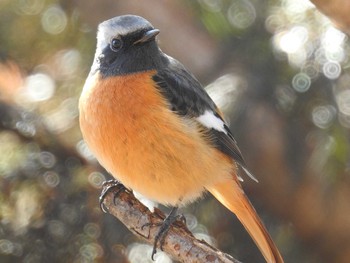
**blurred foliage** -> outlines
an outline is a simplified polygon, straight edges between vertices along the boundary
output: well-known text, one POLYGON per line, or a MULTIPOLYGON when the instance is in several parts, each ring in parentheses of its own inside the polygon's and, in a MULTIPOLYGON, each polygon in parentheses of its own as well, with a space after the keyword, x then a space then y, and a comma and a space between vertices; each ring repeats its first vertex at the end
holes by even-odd
MULTIPOLYGON (((150 262, 151 247, 138 244, 134 237, 118 222, 100 211, 97 198, 102 183, 108 175, 98 164, 81 139, 78 123, 78 98, 94 54, 96 26, 89 18, 98 16, 100 21, 108 19, 104 14, 107 9, 127 13, 138 13, 161 16, 157 8, 171 13, 176 4, 183 12, 182 17, 191 16, 193 24, 187 26, 202 32, 215 43, 217 57, 199 76, 211 76, 208 92, 224 111, 253 171, 259 177, 260 185, 244 184, 287 262, 347 262, 350 253, 349 190, 349 148, 350 102, 349 43, 347 35, 337 29, 307 1, 303 0, 208 0, 165 2, 146 1, 151 7, 130 1, 123 6, 120 2, 101 2, 101 9, 80 8, 79 1, 35 0, 2 0, 0 4, 0 151, 0 262, 150 262)), ((245 262, 261 262, 262 258, 251 240, 229 212, 218 206, 215 200, 208 198, 184 210, 189 226, 198 236, 211 242, 245 262)), ((196 50, 189 45, 183 52, 195 59, 196 50)), ((171 262, 159 252, 157 262, 171 262)), ((89 7, 90 0, 82 3, 89 7)))

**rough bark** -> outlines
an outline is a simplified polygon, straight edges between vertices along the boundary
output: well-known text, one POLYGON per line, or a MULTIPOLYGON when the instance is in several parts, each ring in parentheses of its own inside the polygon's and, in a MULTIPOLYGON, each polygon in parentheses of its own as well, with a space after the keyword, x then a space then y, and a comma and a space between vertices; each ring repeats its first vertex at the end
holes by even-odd
MULTIPOLYGON (((152 245, 154 244, 156 235, 159 231, 160 226, 164 219, 164 214, 157 208, 153 213, 138 200, 134 196, 133 194, 126 191, 120 191, 119 186, 117 186, 109 190, 105 196, 103 204, 108 212, 119 220, 132 232, 141 239, 152 245)), ((175 260, 188 263, 206 262, 225 263, 238 263, 239 261, 211 246, 204 241, 196 239, 190 231, 188 230, 183 222, 177 221, 170 228, 165 237, 162 249, 175 260)), ((157 248, 159 251, 159 241, 157 248)))

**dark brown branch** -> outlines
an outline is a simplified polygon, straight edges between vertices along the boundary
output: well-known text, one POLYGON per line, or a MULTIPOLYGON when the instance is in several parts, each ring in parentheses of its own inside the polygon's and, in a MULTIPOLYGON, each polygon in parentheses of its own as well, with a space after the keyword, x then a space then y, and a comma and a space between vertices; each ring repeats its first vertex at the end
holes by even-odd
MULTIPOLYGON (((103 202, 109 213, 118 219, 131 231, 137 236, 143 240, 153 245, 154 243, 155 237, 159 230, 159 224, 164 220, 164 214, 158 209, 153 213, 130 193, 126 191, 120 191, 113 202, 113 200, 118 188, 113 188, 107 193, 103 202)), ((185 225, 180 222, 172 225, 164 240, 163 250, 175 260, 182 262, 196 262, 239 263, 239 261, 211 246, 204 241, 196 239, 186 227, 185 225)))

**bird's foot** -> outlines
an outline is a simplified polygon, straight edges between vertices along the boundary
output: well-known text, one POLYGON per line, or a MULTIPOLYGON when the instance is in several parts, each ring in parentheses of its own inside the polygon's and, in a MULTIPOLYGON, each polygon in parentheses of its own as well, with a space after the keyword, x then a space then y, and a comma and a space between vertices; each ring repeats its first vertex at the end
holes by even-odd
POLYGON ((101 194, 99 198, 99 202, 101 210, 105 213, 109 212, 108 211, 107 207, 105 206, 103 202, 108 192, 113 188, 118 188, 116 192, 114 192, 114 196, 113 201, 115 205, 115 200, 118 195, 123 191, 127 190, 125 186, 118 181, 114 179, 111 180, 105 181, 102 186, 103 186, 103 188, 101 194))
POLYGON ((180 215, 176 215, 177 209, 179 208, 175 207, 174 207, 169 214, 163 221, 164 222, 156 223, 149 223, 145 224, 142 228, 148 226, 160 226, 160 228, 156 236, 155 235, 155 240, 153 246, 152 256, 151 257, 153 261, 154 259, 154 255, 155 255, 157 251, 157 247, 158 243, 161 250, 163 251, 163 247, 165 240, 165 238, 171 226, 175 224, 184 225, 186 225, 186 219, 182 214, 180 215))

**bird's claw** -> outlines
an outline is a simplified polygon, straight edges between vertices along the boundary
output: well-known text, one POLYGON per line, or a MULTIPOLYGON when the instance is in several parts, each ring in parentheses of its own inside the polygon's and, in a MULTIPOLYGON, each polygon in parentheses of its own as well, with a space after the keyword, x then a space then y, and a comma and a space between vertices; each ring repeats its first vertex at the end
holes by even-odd
POLYGON ((154 255, 156 254, 157 250, 157 245, 159 241, 159 246, 162 251, 163 251, 163 247, 165 240, 165 238, 170 228, 176 221, 180 221, 181 223, 186 224, 186 220, 184 216, 182 215, 176 215, 177 207, 174 207, 171 211, 169 215, 162 221, 164 222, 156 223, 148 223, 142 226, 142 229, 147 226, 160 226, 160 228, 155 238, 151 257, 153 261, 154 259, 154 255))
POLYGON ((113 201, 115 206, 115 199, 120 193, 120 192, 125 190, 126 189, 125 186, 118 181, 114 179, 106 181, 102 184, 103 188, 101 194, 99 198, 99 203, 101 210, 105 213, 109 212, 108 211, 108 210, 104 203, 103 203, 106 196, 111 189, 114 188, 118 187, 118 189, 115 193, 114 191, 114 196, 113 201))

